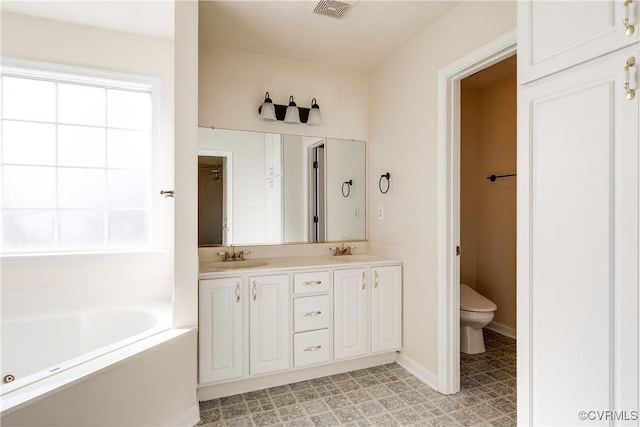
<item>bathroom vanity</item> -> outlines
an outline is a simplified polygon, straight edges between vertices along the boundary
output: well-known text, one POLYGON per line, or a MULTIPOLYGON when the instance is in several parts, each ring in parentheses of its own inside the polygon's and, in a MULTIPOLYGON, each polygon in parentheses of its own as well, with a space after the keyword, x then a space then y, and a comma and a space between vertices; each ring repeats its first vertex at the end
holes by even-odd
POLYGON ((401 348, 402 326, 402 274, 400 261, 379 256, 358 254, 341 256, 298 256, 250 259, 245 261, 202 261, 200 265, 199 298, 199 395, 203 398, 213 398, 391 362, 395 360, 395 352, 401 348))

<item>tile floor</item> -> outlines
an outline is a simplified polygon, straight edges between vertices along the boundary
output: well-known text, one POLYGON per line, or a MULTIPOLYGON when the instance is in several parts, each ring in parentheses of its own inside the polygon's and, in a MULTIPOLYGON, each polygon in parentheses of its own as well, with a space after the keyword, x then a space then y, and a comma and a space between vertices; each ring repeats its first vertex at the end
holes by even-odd
POLYGON ((436 392, 395 363, 217 399, 200 402, 201 426, 292 426, 296 427, 335 426, 516 426, 516 358, 515 341, 485 329, 486 352, 478 355, 468 355, 461 353, 461 391, 455 395, 445 396, 436 392))

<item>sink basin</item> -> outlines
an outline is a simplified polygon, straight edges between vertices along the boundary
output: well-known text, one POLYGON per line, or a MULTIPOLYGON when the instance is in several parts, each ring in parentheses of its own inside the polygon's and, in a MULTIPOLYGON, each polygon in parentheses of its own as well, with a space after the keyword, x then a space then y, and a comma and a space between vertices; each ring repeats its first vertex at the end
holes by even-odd
POLYGON ((243 261, 232 261, 222 262, 224 261, 205 262, 201 264, 201 272, 204 272, 214 270, 223 270, 238 269, 259 267, 267 265, 269 263, 262 261, 245 260, 243 261))
POLYGON ((329 256, 329 261, 333 263, 348 263, 363 262, 367 262, 379 260, 379 257, 375 255, 363 254, 356 254, 352 255, 329 256))

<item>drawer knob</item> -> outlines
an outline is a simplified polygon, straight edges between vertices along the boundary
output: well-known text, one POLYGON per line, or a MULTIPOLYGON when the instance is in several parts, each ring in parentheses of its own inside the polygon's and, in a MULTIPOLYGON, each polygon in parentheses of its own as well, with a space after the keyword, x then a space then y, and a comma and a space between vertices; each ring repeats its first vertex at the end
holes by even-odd
POLYGON ((318 350, 322 348, 322 345, 314 345, 316 346, 311 346, 303 348, 303 351, 307 352, 310 351, 314 351, 318 350))
POLYGON ((304 318, 305 317, 312 316, 316 316, 321 314, 323 312, 319 311, 314 311, 310 312, 307 312, 303 313, 304 318))
POLYGON ((303 282, 303 286, 321 285, 322 283, 322 281, 318 280, 316 281, 307 281, 303 282))

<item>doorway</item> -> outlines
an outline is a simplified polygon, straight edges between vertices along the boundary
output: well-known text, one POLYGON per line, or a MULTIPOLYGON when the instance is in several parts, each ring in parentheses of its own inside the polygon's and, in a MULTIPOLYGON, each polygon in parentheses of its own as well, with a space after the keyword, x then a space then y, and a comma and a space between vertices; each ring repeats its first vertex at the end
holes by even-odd
POLYGON ((222 151, 200 150, 198 157, 198 246, 216 246, 232 244, 232 201, 230 196, 232 192, 232 153, 222 151))
POLYGON ((444 394, 457 393, 460 389, 460 256, 460 172, 461 136, 460 121, 461 113, 460 96, 462 80, 516 54, 516 32, 512 31, 485 45, 439 71, 438 76, 438 235, 437 243, 438 269, 438 391, 444 394))
POLYGON ((515 339, 516 325, 516 175, 517 105, 516 56, 514 55, 461 80, 460 119, 460 281, 497 305, 493 320, 485 327, 515 339))
POLYGON ((322 242, 326 241, 326 211, 325 202, 326 198, 325 191, 326 181, 325 177, 326 173, 325 162, 325 144, 324 139, 319 142, 315 143, 309 147, 308 164, 308 168, 310 176, 309 182, 310 186, 309 192, 310 210, 311 214, 309 218, 309 231, 310 229, 309 241, 314 242, 322 242))

